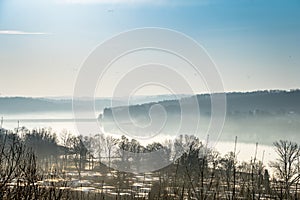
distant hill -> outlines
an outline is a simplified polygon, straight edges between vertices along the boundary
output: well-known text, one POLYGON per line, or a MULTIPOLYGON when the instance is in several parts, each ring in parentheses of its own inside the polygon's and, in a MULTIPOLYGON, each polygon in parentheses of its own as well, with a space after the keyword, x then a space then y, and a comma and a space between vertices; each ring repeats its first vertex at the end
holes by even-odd
POLYGON ((231 93, 227 94, 227 109, 229 115, 235 115, 243 113, 246 114, 257 114, 268 115, 291 114, 300 114, 300 90, 283 91, 277 90, 271 91, 264 91, 244 93, 231 93))
MULTIPOLYGON (((0 99, 0 114, 17 114, 37 112, 71 112, 72 110, 72 99, 62 99, 38 98, 16 97, 3 97, 1 98, 0 99)), ((96 100, 96 107, 98 107, 100 111, 111 104, 109 99, 98 99, 100 100, 96 100)), ((86 104, 87 106, 87 101, 83 100, 79 102, 81 106, 80 106, 84 111, 86 104)))
MULTIPOLYGON (((37 112, 72 112, 72 97, 62 97, 40 98, 16 97, 0 97, 0 114, 17 114, 37 112)), ((137 96, 130 99, 130 104, 139 104, 154 101, 174 99, 174 96, 168 95, 154 95, 152 96, 137 96)), ((95 106, 100 113, 105 107, 111 107, 111 98, 96 98, 95 102, 95 106)), ((128 105, 128 98, 113 98, 114 105, 128 105)), ((81 98, 79 101, 80 109, 85 110, 88 105, 88 100, 85 98, 81 98)), ((183 97, 187 95, 179 95, 179 97, 183 97)))
MULTIPOLYGON (((273 137, 272 141, 278 139, 287 138, 300 142, 300 90, 283 91, 279 90, 274 90, 270 91, 242 92, 226 93, 227 103, 227 112, 225 124, 223 130, 221 139, 233 141, 234 137, 237 135, 240 141, 249 142, 256 142, 267 143, 271 141, 269 137, 273 137)), ((198 104, 200 109, 201 121, 200 127, 204 128, 209 125, 211 105, 210 97, 207 93, 195 96, 184 98, 177 100, 169 100, 129 106, 125 107, 123 106, 112 108, 105 108, 103 112, 102 121, 106 131, 111 132, 118 131, 119 125, 115 123, 114 119, 117 115, 118 123, 124 124, 131 133, 135 131, 131 122, 144 125, 151 122, 149 111, 152 106, 157 105, 162 106, 166 112, 167 116, 167 120, 164 129, 161 131, 168 134, 175 132, 180 123, 180 104, 185 104, 188 109, 192 110, 195 107, 189 105, 190 101, 197 96, 198 104), (128 117, 128 110, 129 108, 130 117, 128 117)), ((164 117, 160 114, 152 116, 160 121, 164 121, 164 117)), ((190 129, 186 126, 182 133, 189 133, 190 129)), ((197 117, 191 115, 187 117, 192 121, 197 117)))
MULTIPOLYGON (((268 115, 291 114, 300 114, 300 90, 285 91, 275 90, 270 91, 261 91, 241 93, 242 92, 228 93, 226 94, 227 104, 227 115, 233 116, 246 115, 268 115)), ((130 105, 129 110, 132 117, 136 117, 144 115, 148 115, 149 110, 153 105, 158 104, 164 107, 168 113, 180 113, 180 104, 189 104, 192 98, 195 98, 195 96, 191 97, 186 97, 179 100, 168 100, 136 105, 130 105)), ((206 115, 210 115, 211 105, 211 100, 209 94, 202 94, 197 96, 198 104, 202 114, 206 115)), ((110 108, 104 108, 104 120, 109 120, 112 116, 112 110, 116 114, 124 115, 123 112, 127 112, 127 107, 121 106, 120 107, 110 108)))
POLYGON ((1 114, 5 113, 19 113, 34 112, 45 111, 60 110, 62 111, 67 110, 71 110, 71 104, 68 102, 62 101, 56 100, 58 101, 39 98, 35 98, 17 97, 4 97, 0 98, 0 112, 1 114))

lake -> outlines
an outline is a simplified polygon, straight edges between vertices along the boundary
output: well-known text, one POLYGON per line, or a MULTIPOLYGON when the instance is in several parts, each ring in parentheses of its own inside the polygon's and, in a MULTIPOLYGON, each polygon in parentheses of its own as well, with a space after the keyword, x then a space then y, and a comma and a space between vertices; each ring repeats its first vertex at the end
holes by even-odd
MULTIPOLYGON (((43 113, 37 113, 15 114, 7 115, 3 116, 3 128, 12 130, 18 127, 18 119, 20 127, 24 126, 29 129, 50 128, 60 137, 61 131, 68 131, 74 134, 79 134, 75 123, 73 113, 69 112, 47 112, 43 113)), ((239 161, 249 161, 254 158, 256 146, 255 142, 251 141, 247 142, 238 142, 236 147, 237 157, 239 161)), ((271 145, 259 144, 257 150, 257 160, 263 160, 264 164, 267 166, 270 161, 275 159, 276 157, 275 151, 271 145)), ((216 142, 211 141, 210 143, 213 143, 214 148, 221 153, 222 156, 229 152, 234 150, 234 137, 225 139, 221 137, 221 140, 216 142)), ((87 133, 86 131, 85 135, 93 135, 99 133, 100 131, 104 132, 98 127, 94 127, 95 121, 95 119, 82 119, 77 122, 83 127, 86 127, 87 133), (91 130, 90 127, 93 127, 91 130)), ((140 143, 144 144, 150 143, 154 141, 164 141, 173 137, 169 135, 165 134, 161 134, 153 138, 146 140, 141 140, 140 143)), ((120 138, 120 134, 112 133, 103 133, 106 134, 113 135, 120 138)))

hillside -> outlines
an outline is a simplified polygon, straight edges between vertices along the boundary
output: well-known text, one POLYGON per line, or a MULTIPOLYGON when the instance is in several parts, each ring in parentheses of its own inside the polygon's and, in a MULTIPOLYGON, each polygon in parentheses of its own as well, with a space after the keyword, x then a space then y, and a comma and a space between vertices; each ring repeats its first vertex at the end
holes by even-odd
MULTIPOLYGON (((221 139, 232 141, 237 134, 240 141, 247 142, 255 142, 268 143, 268 138, 273 137, 272 141, 284 137, 291 140, 300 141, 299 133, 300 127, 300 90, 282 91, 277 90, 275 91, 261 91, 242 93, 227 93, 227 112, 224 127, 222 132, 221 139)), ((136 129, 131 122, 142 125, 147 124, 151 122, 151 117, 155 118, 158 122, 166 120, 164 127, 161 131, 166 134, 172 134, 177 132, 180 123, 181 115, 180 104, 184 104, 193 113, 193 106, 188 107, 189 103, 193 97, 174 100, 155 102, 125 107, 108 108, 104 109, 102 121, 104 125, 105 130, 111 132, 119 132, 118 127, 123 124, 129 132, 135 133, 136 129), (167 117, 160 114, 152 114, 150 118, 149 111, 153 105, 159 105, 163 107, 166 112, 167 117), (115 124, 114 117, 118 119, 119 124, 115 124), (129 108, 130 117, 128 117, 128 110, 129 108)), ((205 134, 205 131, 209 125, 211 104, 208 93, 202 95, 197 95, 198 103, 200 110, 200 120, 199 125, 201 134, 205 134)), ((190 126, 180 127, 180 133, 191 133, 194 120, 198 118, 192 114, 190 116, 186 116, 190 122, 190 126)))
MULTIPOLYGON (((284 91, 277 90, 275 91, 261 91, 242 93, 226 93, 227 105, 227 115, 233 116, 236 115, 271 115, 294 114, 300 114, 300 90, 284 91)), ((130 105, 128 109, 129 109, 131 116, 136 117, 140 116, 147 115, 152 105, 158 104, 164 107, 168 114, 175 113, 180 113, 180 104, 189 104, 192 97, 188 97, 177 100, 169 100, 136 105, 130 105)), ((198 104, 202 114, 210 115, 211 103, 210 96, 207 94, 203 94, 201 95, 197 95, 198 104)), ((109 120, 112 115, 112 110, 116 114, 122 115, 126 110, 127 112, 127 107, 121 106, 122 107, 110 108, 104 108, 104 120, 109 120)))
MULTIPOLYGON (((36 112, 72 112, 72 97, 59 97, 39 98, 17 97, 0 97, 0 114, 20 114, 36 112)), ((152 96, 135 96, 130 99, 130 104, 140 104, 154 101, 174 99, 174 96, 170 95, 154 95, 152 96)), ((111 98, 96 98, 95 102, 95 106, 100 113, 104 108, 112 105, 111 98)), ((87 108, 90 103, 86 98, 81 98, 78 102, 79 108, 83 110, 87 109, 87 108)), ((120 97, 121 98, 114 98, 113 105, 127 105, 128 99, 120 97)), ((187 95, 179 95, 179 97, 183 97, 187 95)))

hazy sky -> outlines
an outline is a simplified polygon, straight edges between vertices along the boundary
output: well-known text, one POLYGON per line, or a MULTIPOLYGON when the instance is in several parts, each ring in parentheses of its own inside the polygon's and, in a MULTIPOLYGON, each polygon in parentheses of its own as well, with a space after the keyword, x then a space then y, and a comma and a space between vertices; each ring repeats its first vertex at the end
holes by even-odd
POLYGON ((225 91, 242 91, 262 89, 283 89, 300 88, 300 1, 264 0, 239 1, 185 0, 79 0, 0 0, 0 90, 1 96, 63 96, 72 94, 75 80, 81 64, 91 51, 101 42, 120 32, 135 28, 148 27, 161 27, 173 29, 187 34, 199 42, 208 52, 218 67, 224 82, 225 91))

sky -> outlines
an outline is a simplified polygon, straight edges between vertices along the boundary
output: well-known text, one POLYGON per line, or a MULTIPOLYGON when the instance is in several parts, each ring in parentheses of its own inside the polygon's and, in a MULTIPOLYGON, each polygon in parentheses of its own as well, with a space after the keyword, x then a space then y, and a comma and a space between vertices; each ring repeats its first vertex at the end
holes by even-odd
MULTIPOLYGON (((0 0, 0 96, 72 96, 74 85, 82 64, 95 47, 107 39, 121 32, 137 28, 150 27, 159 27, 171 29, 184 33, 198 42, 208 53, 217 66, 223 81, 225 91, 248 91, 270 89, 291 89, 300 88, 300 0, 275 1, 255 0, 228 1, 222 0, 110 0, 0 0)), ((147 88, 142 94, 151 95, 165 92, 159 90, 147 88)), ((106 79, 114 79, 109 75, 106 79)), ((108 83, 106 88, 111 88, 108 83)))

